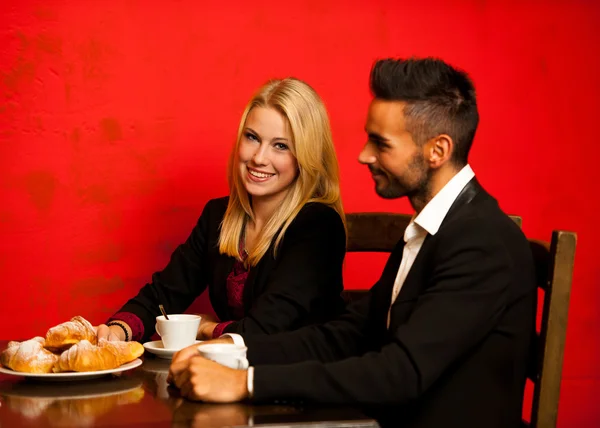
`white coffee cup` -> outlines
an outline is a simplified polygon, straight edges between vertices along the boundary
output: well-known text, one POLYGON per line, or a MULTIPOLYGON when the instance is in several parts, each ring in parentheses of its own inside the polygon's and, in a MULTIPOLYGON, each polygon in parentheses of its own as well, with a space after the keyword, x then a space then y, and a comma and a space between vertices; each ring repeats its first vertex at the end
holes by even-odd
POLYGON ((209 344, 198 346, 198 352, 205 358, 216 362, 222 365, 235 369, 246 369, 250 366, 246 357, 247 347, 234 344, 222 344, 216 343, 214 344, 209 344))
POLYGON ((156 323, 155 328, 162 340, 165 349, 179 350, 187 346, 193 345, 195 343, 201 319, 200 315, 181 314, 168 315, 169 319, 167 321, 163 315, 156 317, 156 323))

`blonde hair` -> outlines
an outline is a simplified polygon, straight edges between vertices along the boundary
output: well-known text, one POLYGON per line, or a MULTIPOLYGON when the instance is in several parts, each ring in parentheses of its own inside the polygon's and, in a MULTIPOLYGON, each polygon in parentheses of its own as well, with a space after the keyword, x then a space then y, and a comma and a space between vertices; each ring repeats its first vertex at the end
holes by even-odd
POLYGON ((265 224, 256 239, 255 244, 249 252, 245 262, 247 266, 255 266, 270 248, 272 242, 275 238, 274 257, 288 227, 306 203, 313 202, 322 203, 334 209, 340 216, 345 228, 345 219, 341 199, 339 181, 339 168, 333 143, 327 111, 320 97, 309 85, 295 78, 288 78, 281 80, 273 80, 262 86, 247 105, 243 113, 239 126, 236 144, 231 154, 228 169, 230 192, 228 206, 222 223, 219 239, 219 252, 241 260, 240 243, 247 220, 255 220, 249 195, 242 181, 239 170, 239 147, 249 113, 255 106, 275 109, 286 118, 291 130, 293 143, 289 147, 298 164, 298 175, 292 184, 280 207, 265 224))

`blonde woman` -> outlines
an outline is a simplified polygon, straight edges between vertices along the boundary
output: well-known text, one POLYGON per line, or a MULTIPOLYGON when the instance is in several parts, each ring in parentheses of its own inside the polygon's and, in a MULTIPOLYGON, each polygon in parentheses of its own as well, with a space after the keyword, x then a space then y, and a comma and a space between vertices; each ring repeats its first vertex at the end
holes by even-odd
POLYGON ((137 296, 127 302, 106 324, 98 327, 98 336, 113 340, 130 340, 145 341, 154 333, 155 317, 160 314, 158 305, 162 303, 168 313, 183 313, 206 288, 218 320, 203 314, 197 339, 209 339, 225 333, 270 334, 297 329, 302 326, 323 322, 336 316, 342 308, 342 267, 346 244, 345 221, 340 195, 338 169, 327 112, 321 99, 309 85, 293 77, 269 82, 263 86, 248 104, 242 116, 235 147, 231 155, 229 168, 230 196, 207 202, 199 221, 186 242, 176 249, 165 269, 153 275, 152 282, 143 287, 137 296))

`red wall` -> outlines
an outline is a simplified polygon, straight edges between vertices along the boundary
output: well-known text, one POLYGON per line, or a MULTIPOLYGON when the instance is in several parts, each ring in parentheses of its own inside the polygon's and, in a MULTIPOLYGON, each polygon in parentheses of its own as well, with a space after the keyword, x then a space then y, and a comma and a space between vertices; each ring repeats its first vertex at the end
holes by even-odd
MULTIPOLYGON (((97 324, 114 311, 166 262, 170 253, 187 236, 207 199, 227 194, 225 166, 242 109, 254 90, 269 78, 292 75, 306 80, 322 95, 328 107, 341 166, 343 195, 347 211, 410 210, 405 202, 381 200, 375 195, 369 173, 355 160, 365 139, 362 129, 369 97, 367 77, 373 59, 384 56, 437 55, 469 71, 477 84, 482 120, 470 161, 483 184, 497 197, 506 211, 524 216, 524 229, 530 237, 548 239, 551 229, 565 228, 579 233, 559 419, 561 427, 600 426, 600 412, 591 408, 600 393, 600 298, 594 209, 595 179, 586 177, 594 173, 600 73, 598 22, 600 18, 600 3, 591 1, 503 2, 466 1, 444 2, 300 0, 287 7, 285 2, 109 1, 46 1, 4 0, 0 6, 0 263, 1 292, 0 339, 11 339, 43 334, 48 327, 79 313, 97 324)), ((371 257, 348 257, 347 287, 369 287, 376 277, 383 260, 371 257)))

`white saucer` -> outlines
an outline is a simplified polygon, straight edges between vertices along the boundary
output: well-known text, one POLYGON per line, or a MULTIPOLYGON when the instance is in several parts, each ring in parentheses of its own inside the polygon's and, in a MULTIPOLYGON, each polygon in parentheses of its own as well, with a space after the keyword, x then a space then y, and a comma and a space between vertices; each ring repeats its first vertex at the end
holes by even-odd
POLYGON ((83 380, 87 380, 101 377, 130 370, 141 365, 143 361, 138 358, 132 361, 114 369, 96 371, 80 372, 41 373, 33 373, 19 372, 4 368, 5 367, 0 366, 0 373, 16 376, 31 378, 36 380, 51 381, 62 381, 83 380))
MULTIPOLYGON (((161 340, 147 342, 143 344, 144 348, 149 352, 158 356, 159 358, 170 359, 173 357, 174 353, 178 351, 183 348, 177 349, 165 349, 161 340)), ((202 340, 196 340, 195 343, 196 344, 202 343, 202 340)))

